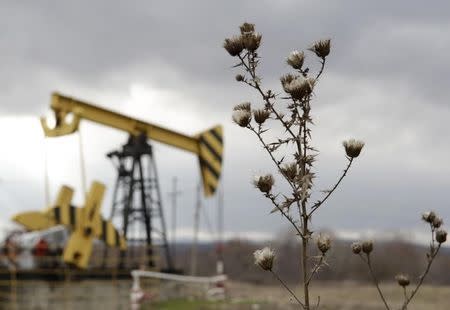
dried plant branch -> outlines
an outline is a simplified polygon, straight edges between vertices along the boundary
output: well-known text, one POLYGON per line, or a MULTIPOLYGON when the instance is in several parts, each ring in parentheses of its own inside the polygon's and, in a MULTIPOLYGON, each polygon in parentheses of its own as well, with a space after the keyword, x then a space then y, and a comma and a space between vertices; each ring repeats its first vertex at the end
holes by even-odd
POLYGON ((319 260, 315 265, 313 268, 312 272, 311 272, 309 277, 307 281, 308 286, 316 272, 317 273, 324 262, 325 256, 325 254, 322 254, 319 259, 319 260))
POLYGON ((317 302, 315 308, 316 310, 319 309, 320 303, 320 296, 317 297, 317 302))
POLYGON ((435 242, 436 243, 435 237, 436 227, 435 228, 431 222, 430 224, 431 230, 432 240, 430 248, 430 252, 427 255, 428 261, 425 270, 419 278, 419 281, 414 289, 408 298, 405 294, 406 299, 402 306, 401 310, 405 310, 408 308, 407 307, 414 297, 419 290, 424 280, 428 274, 432 265, 434 260, 438 254, 440 250, 441 246, 441 242, 440 241, 436 248, 435 242))
POLYGON ((361 253, 359 256, 365 262, 368 268, 374 284, 375 285, 379 295, 383 302, 386 309, 389 310, 390 310, 390 308, 379 286, 379 282, 373 270, 371 261, 370 257, 370 253, 366 253, 366 258, 365 260, 361 253))
POLYGON ((407 306, 405 304, 406 304, 408 299, 407 294, 406 286, 403 286, 404 300, 404 304, 405 306, 402 308, 406 310, 407 308, 407 306))
MULTIPOLYGON (((428 261, 425 270, 420 277, 418 282, 408 297, 406 288, 410 283, 409 275, 403 274, 398 274, 395 278, 400 286, 402 287, 404 296, 404 301, 400 309, 402 310, 406 310, 408 305, 419 290, 430 270, 432 264, 439 252, 442 243, 446 242, 447 238, 447 232, 440 228, 443 222, 441 218, 437 216, 434 212, 430 211, 423 214, 422 219, 429 224, 431 232, 431 239, 429 252, 427 252, 427 257, 428 261)), ((372 241, 365 241, 364 243, 356 242, 352 244, 352 249, 353 253, 358 255, 365 263, 367 265, 374 283, 383 302, 386 308, 389 310, 389 307, 383 294, 379 286, 378 281, 373 271, 370 255, 373 249, 373 245, 372 241), (366 254, 367 259, 364 259, 361 252, 366 254)))
POLYGON ((321 200, 315 203, 311 208, 311 210, 309 214, 308 215, 310 216, 327 200, 337 188, 347 174, 353 162, 353 159, 355 158, 350 157, 346 159, 350 160, 349 161, 341 176, 335 184, 331 190, 329 190, 325 197, 321 200))
POLYGON ((271 272, 274 276, 283 286, 292 296, 303 309, 307 309, 303 303, 299 300, 295 294, 277 274, 272 270, 271 271, 271 272))
MULTIPOLYGON (((260 128, 258 131, 253 127, 250 125, 248 125, 248 127, 251 131, 255 133, 258 138, 263 146, 264 149, 266 150, 270 157, 272 161, 276 166, 278 169, 278 171, 281 171, 280 161, 277 161, 273 154, 273 152, 271 152, 268 145, 267 145, 262 137, 260 128)), ((287 178, 285 178, 293 190, 295 190, 295 185, 287 178)))
POLYGON ((322 74, 325 66, 326 58, 322 58, 321 61, 321 67, 315 79, 318 80, 319 78, 322 74))
POLYGON ((279 206, 275 200, 275 198, 272 194, 268 193, 266 193, 265 196, 270 199, 273 204, 281 213, 292 225, 300 237, 301 235, 302 237, 302 233, 299 229, 295 222, 289 215, 285 213, 281 207, 279 206))

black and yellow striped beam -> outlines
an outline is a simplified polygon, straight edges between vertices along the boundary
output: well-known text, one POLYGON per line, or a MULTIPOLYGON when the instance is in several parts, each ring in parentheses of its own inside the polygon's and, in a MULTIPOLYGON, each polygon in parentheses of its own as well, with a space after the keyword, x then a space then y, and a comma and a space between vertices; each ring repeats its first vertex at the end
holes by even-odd
MULTIPOLYGON (((24 226, 27 230, 31 231, 44 230, 59 225, 63 225, 73 232, 84 225, 87 217, 85 213, 89 211, 84 208, 79 208, 70 204, 73 197, 73 190, 67 186, 62 186, 52 207, 42 211, 29 211, 20 213, 12 217, 14 221, 24 226)), ((126 250, 126 242, 123 236, 114 226, 111 221, 107 221, 99 215, 92 220, 92 226, 93 236, 105 242, 107 246, 113 247, 117 247, 123 250, 126 250)))
POLYGON ((217 126, 198 135, 199 147, 199 157, 201 173, 203 181, 204 191, 206 197, 212 196, 215 192, 218 186, 222 168, 223 156, 223 130, 221 126, 217 126))
POLYGON ((117 247, 121 249, 121 250, 125 250, 126 248, 126 242, 124 238, 114 226, 111 221, 106 220, 102 218, 101 223, 99 229, 98 238, 104 241, 106 245, 110 246, 111 247, 117 247))
POLYGON ((63 225, 71 229, 75 229, 78 222, 79 224, 81 220, 81 209, 71 205, 64 205, 62 206, 57 206, 52 208, 51 211, 51 216, 52 216, 55 223, 55 225, 63 225))

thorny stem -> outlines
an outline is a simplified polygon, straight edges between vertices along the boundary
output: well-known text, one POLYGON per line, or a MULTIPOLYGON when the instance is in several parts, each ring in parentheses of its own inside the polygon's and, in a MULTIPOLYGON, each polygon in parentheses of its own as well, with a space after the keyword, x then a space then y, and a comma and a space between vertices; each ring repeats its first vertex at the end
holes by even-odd
MULTIPOLYGON (((266 197, 269 198, 274 205, 282 214, 293 226, 299 235, 301 236, 302 234, 298 227, 292 218, 285 212, 283 210, 277 203, 275 200, 274 196, 266 193, 266 197)), ((250 130, 254 132, 256 134, 263 146, 266 150, 270 156, 272 160, 276 165, 281 172, 281 169, 278 162, 268 148, 266 144, 261 136, 260 132, 256 131, 252 126, 249 126, 250 130)), ((293 189, 295 189, 295 187, 286 177, 286 179, 293 189)))
MULTIPOLYGON (((297 150, 299 156, 302 155, 303 157, 306 156, 306 147, 304 148, 305 152, 304 156, 302 150, 302 141, 301 141, 303 126, 303 122, 298 128, 298 138, 300 138, 296 140, 297 150)), ((302 216, 301 207, 299 202, 297 199, 297 205, 299 213, 299 217, 302 218, 302 216)), ((303 177, 305 173, 305 166, 304 162, 301 166, 301 177, 303 177)), ((298 116, 300 115, 298 110, 296 107, 296 111, 298 116)))
POLYGON ((300 236, 302 236, 302 233, 297 226, 291 217, 283 211, 281 207, 276 203, 274 195, 268 194, 264 195, 271 200, 271 201, 274 205, 282 214, 288 221, 292 224, 299 235, 300 236))
MULTIPOLYGON (((270 194, 266 194, 266 197, 269 198, 272 203, 281 213, 294 227, 297 232, 303 241, 305 239, 303 233, 304 235, 305 230, 301 231, 290 216, 283 211, 277 203, 274 196, 270 194)), ((302 303, 286 284, 280 279, 276 273, 271 270, 272 273, 289 292, 302 307, 304 309, 309 310, 309 294, 305 294, 305 301, 307 300, 306 306, 302 303)), ((280 165, 268 148, 262 137, 260 132, 256 131, 252 126, 249 126, 250 130, 254 132, 262 144, 272 160, 278 168, 280 171, 281 169, 280 165)), ((286 179, 295 191, 295 186, 286 178, 286 179)), ((303 249, 303 253, 306 253, 305 249, 303 249)))
POLYGON ((308 215, 309 216, 310 216, 326 201, 337 188, 348 172, 352 164, 354 158, 350 158, 346 168, 344 169, 343 173, 336 183, 330 191, 328 191, 327 195, 321 200, 316 203, 312 206, 312 209, 308 215))
MULTIPOLYGON (((301 217, 303 222, 302 251, 302 263, 303 281, 305 301, 306 310, 310 310, 309 297, 309 287, 307 263, 308 263, 308 244, 310 237, 308 226, 309 217, 307 213, 307 193, 304 192, 301 202, 301 217)), ((302 125, 303 137, 302 141, 303 147, 303 158, 306 158, 307 152, 307 128, 306 121, 302 119, 302 125)), ((306 174, 306 161, 303 161, 301 168, 301 177, 303 178, 306 174)), ((303 107, 303 117, 308 113, 303 107)), ((301 150, 300 145, 298 149, 300 155, 301 150)))
POLYGON ((370 272, 373 282, 376 287, 380 297, 382 300, 387 310, 390 310, 390 308, 379 286, 379 282, 374 273, 373 270, 370 258, 370 254, 366 254, 367 259, 366 261, 360 253, 360 258, 366 263, 370 272))
MULTIPOLYGON (((307 218, 303 216, 303 226, 302 247, 302 265, 304 292, 306 309, 308 310, 310 309, 309 300, 309 292, 308 273, 307 269, 308 251, 307 253, 308 247, 308 240, 309 242, 307 223, 308 225, 307 218)), ((302 206, 303 211, 304 213, 306 212, 306 208, 302 206)))
POLYGON ((303 309, 307 309, 303 303, 299 300, 295 294, 284 282, 273 270, 270 270, 270 271, 275 277, 285 288, 293 297, 301 306, 303 309))

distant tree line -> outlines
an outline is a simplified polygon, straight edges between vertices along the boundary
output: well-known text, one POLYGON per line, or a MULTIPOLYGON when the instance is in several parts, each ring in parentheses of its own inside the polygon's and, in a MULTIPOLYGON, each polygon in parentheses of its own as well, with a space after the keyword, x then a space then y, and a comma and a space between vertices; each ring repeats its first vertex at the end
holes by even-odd
MULTIPOLYGON (((411 275, 412 279, 420 277, 419 272, 426 263, 425 250, 424 246, 412 244, 399 238, 401 240, 377 242, 373 252, 375 264, 374 268, 377 276, 381 281, 395 281, 395 276, 400 271, 411 275)), ((267 242, 257 242, 238 239, 226 241, 223 247, 223 255, 225 267, 225 273, 233 280, 261 284, 275 284, 276 280, 267 273, 254 272, 260 268, 252 262, 253 252, 267 242)), ((318 281, 345 281, 370 282, 370 278, 366 268, 350 250, 352 241, 346 240, 334 240, 333 246, 330 252, 328 261, 331 265, 323 267, 319 272, 318 281)), ((277 271, 281 277, 290 283, 297 283, 301 270, 300 261, 296 262, 291 260, 301 250, 299 242, 291 238, 286 237, 273 242, 272 246, 277 254, 277 271)), ((444 248, 440 256, 436 258, 435 263, 432 267, 427 283, 440 284, 450 284, 450 250, 444 248)), ((213 275, 216 271, 217 252, 215 244, 202 244, 198 251, 198 275, 213 275)), ((177 250, 177 263, 182 269, 188 267, 190 244, 179 244, 177 250)), ((311 252, 318 251, 312 245, 311 252)), ((184 269, 185 273, 189 273, 189 269, 184 269)))

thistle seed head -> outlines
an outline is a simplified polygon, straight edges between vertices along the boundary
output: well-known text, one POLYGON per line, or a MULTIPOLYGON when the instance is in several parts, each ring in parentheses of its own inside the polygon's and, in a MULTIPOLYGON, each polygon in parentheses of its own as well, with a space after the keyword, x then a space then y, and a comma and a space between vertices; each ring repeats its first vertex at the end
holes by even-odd
POLYGON ((395 278, 400 286, 405 287, 409 285, 410 284, 410 280, 408 275, 406 274, 399 274, 395 276, 395 278))
POLYGON ((256 250, 253 254, 254 256, 255 264, 260 266, 263 270, 270 271, 272 270, 274 258, 275 258, 275 254, 273 250, 268 247, 264 247, 263 249, 256 250))
POLYGON ((249 32, 251 33, 246 33, 241 36, 241 41, 242 41, 245 48, 246 49, 251 52, 252 52, 256 51, 259 47, 261 42, 262 36, 261 34, 253 32, 249 32))
POLYGON ((312 93, 315 81, 313 78, 306 78, 298 76, 294 79, 288 84, 286 84, 285 88, 286 92, 290 94, 293 99, 301 100, 312 93))
POLYGON ((249 102, 245 102, 241 103, 237 105, 233 108, 233 111, 237 111, 240 110, 251 112, 251 103, 249 102))
POLYGON ((433 221, 432 224, 434 228, 439 228, 441 227, 443 223, 443 219, 439 217, 436 216, 433 221))
POLYGON ((294 181, 298 174, 297 163, 293 162, 291 163, 285 164, 285 165, 281 167, 281 171, 284 176, 290 181, 294 181))
POLYGON ((268 119, 270 115, 270 111, 269 111, 265 109, 259 109, 253 111, 253 115, 256 122, 257 123, 261 125, 262 124, 268 119))
POLYGON ((241 36, 234 36, 230 38, 226 38, 223 44, 223 46, 227 51, 230 55, 234 57, 238 55, 242 52, 244 48, 244 44, 241 36))
POLYGON ((433 211, 428 211, 430 212, 426 212, 422 214, 422 218, 424 221, 430 223, 431 225, 437 216, 435 212, 433 211))
POLYGON ((320 40, 315 42, 309 49, 311 51, 315 53, 318 57, 323 58, 327 57, 329 55, 330 51, 331 42, 330 39, 325 39, 327 40, 320 40))
POLYGON ((271 191, 272 187, 274 184, 274 179, 272 175, 270 174, 266 174, 268 175, 259 176, 255 176, 253 183, 257 189, 258 188, 261 192, 265 193, 269 193, 271 191))
POLYGON ((447 232, 445 230, 441 229, 440 229, 436 231, 436 235, 435 237, 437 242, 439 242, 441 244, 445 242, 446 242, 447 238, 447 232))
POLYGON ((245 77, 241 74, 237 74, 235 77, 236 81, 240 82, 244 81, 245 77))
POLYGON ((347 156, 351 158, 355 158, 359 156, 361 151, 363 148, 365 144, 363 141, 352 139, 348 140, 343 142, 343 143, 347 156))
POLYGON ((304 52, 300 52, 296 50, 292 51, 287 58, 287 62, 292 68, 300 70, 302 68, 304 61, 304 52))
POLYGON ((373 250, 373 242, 371 240, 367 240, 362 243, 362 251, 366 254, 370 254, 373 250))
POLYGON ((288 93, 287 87, 295 78, 295 76, 291 74, 285 74, 287 75, 283 75, 280 79, 281 83, 283 87, 284 91, 288 93))
POLYGON ((250 123, 252 116, 251 112, 250 112, 246 110, 234 110, 232 114, 232 117, 233 121, 241 127, 247 127, 250 123))
POLYGON ((352 242, 351 248, 353 253, 356 254, 360 254, 362 250, 362 246, 360 242, 354 242, 353 244, 352 242))
POLYGON ((320 251, 324 254, 331 248, 331 240, 329 236, 325 234, 321 234, 318 239, 317 242, 317 246, 320 251))
POLYGON ((255 25, 250 23, 245 22, 240 26, 240 30, 241 34, 251 33, 255 31, 255 25))

